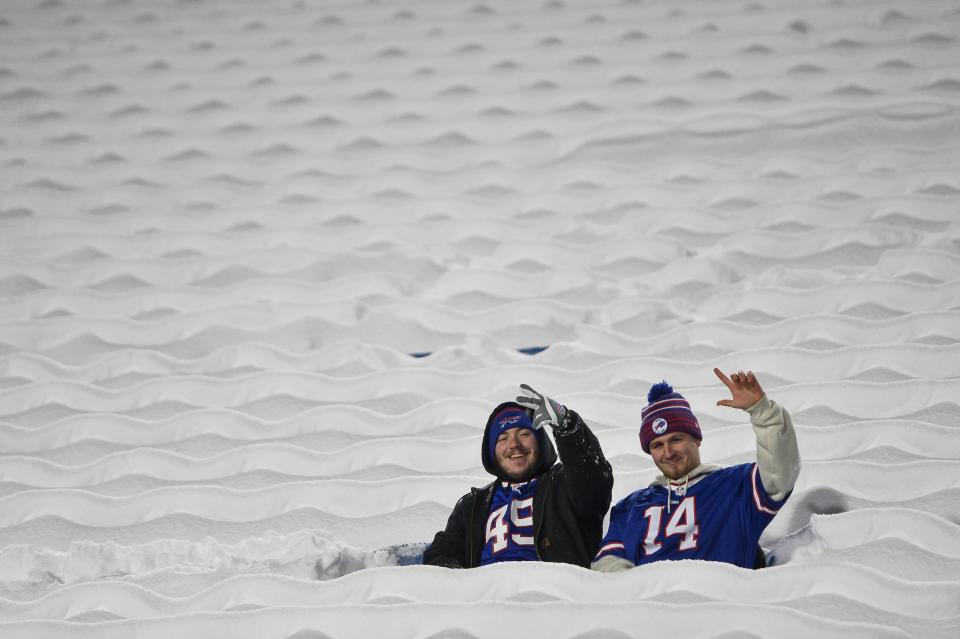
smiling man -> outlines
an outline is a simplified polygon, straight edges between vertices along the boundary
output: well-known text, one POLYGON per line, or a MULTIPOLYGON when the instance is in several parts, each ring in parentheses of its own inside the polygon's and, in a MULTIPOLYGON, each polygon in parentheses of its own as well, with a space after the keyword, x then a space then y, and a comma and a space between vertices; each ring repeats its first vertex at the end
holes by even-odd
POLYGON ((643 409, 640 436, 641 448, 649 454, 662 474, 647 488, 635 492, 618 503, 611 511, 608 531, 592 564, 592 569, 610 572, 660 560, 698 559, 731 563, 746 568, 757 567, 759 537, 789 496, 799 475, 800 461, 796 436, 789 413, 766 396, 752 372, 736 372, 729 377, 716 368, 715 374, 731 392, 731 399, 718 401, 717 405, 743 409, 750 415, 757 442, 757 462, 724 468, 700 463, 701 432, 698 421, 686 399, 665 382, 654 385, 648 395, 648 405, 643 409))
POLYGON ((481 457, 484 468, 497 479, 483 488, 473 488, 457 502, 444 530, 438 532, 424 554, 424 564, 458 568, 468 568, 506 561, 544 561, 568 563, 589 567, 601 541, 603 518, 610 504, 613 480, 611 469, 596 438, 578 414, 525 385, 521 385, 521 396, 495 407, 487 421, 481 446, 481 457), (543 427, 549 425, 556 443, 556 450, 543 427))

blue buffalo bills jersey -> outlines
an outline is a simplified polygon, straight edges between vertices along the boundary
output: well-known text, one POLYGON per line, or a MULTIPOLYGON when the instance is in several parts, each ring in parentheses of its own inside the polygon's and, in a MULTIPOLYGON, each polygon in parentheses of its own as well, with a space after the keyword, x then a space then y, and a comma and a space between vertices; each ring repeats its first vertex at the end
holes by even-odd
POLYGON ((489 514, 485 527, 485 541, 481 553, 481 565, 506 561, 535 561, 539 559, 534 543, 533 505, 537 479, 521 483, 502 482, 493 493, 489 514))
POLYGON ((692 479, 688 484, 671 482, 669 492, 666 485, 654 485, 635 492, 618 503, 611 511, 608 531, 594 560, 609 555, 625 558, 637 565, 663 560, 698 559, 731 563, 746 568, 753 568, 760 535, 785 501, 773 501, 763 487, 756 464, 752 463, 718 469, 692 479))

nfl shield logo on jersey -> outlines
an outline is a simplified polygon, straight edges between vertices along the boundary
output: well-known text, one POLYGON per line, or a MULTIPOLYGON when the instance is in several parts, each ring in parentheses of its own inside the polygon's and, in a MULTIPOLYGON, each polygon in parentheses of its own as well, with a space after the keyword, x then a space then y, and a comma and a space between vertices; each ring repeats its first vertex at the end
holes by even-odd
POLYGON ((658 435, 663 434, 666 430, 668 425, 666 419, 662 418, 658 418, 652 422, 652 431, 658 435))

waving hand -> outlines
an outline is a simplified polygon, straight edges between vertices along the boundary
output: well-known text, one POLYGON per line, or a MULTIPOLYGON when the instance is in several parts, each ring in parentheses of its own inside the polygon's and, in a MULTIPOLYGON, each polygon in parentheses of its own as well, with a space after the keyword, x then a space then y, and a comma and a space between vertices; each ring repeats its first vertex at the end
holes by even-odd
POLYGON ((721 381, 731 391, 732 399, 719 400, 716 405, 745 409, 755 404, 762 399, 764 392, 752 371, 745 372, 741 371, 733 373, 728 378, 719 368, 714 368, 714 372, 721 381))
POLYGON ((527 384, 520 384, 521 394, 516 397, 516 402, 534 411, 533 421, 535 428, 542 428, 545 423, 555 428, 562 424, 566 415, 566 408, 561 404, 535 390, 527 384))

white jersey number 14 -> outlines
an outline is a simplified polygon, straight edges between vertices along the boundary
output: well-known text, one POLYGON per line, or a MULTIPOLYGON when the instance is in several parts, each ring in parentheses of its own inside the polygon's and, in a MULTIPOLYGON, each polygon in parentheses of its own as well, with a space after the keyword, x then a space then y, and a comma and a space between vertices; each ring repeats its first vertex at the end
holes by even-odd
MULTIPOLYGON (((684 499, 672 513, 663 533, 665 537, 677 535, 682 535, 678 550, 682 551, 696 548, 699 528, 696 522, 696 515, 695 496, 684 499)), ((662 545, 656 540, 661 537, 661 527, 665 506, 651 506, 643 513, 648 522, 647 534, 644 540, 644 556, 652 555, 661 549, 662 545)))

